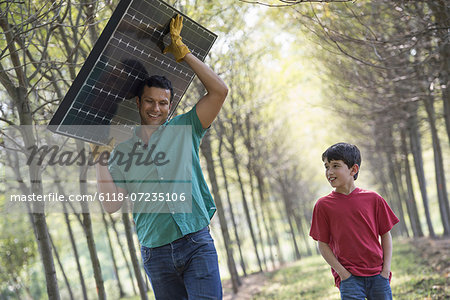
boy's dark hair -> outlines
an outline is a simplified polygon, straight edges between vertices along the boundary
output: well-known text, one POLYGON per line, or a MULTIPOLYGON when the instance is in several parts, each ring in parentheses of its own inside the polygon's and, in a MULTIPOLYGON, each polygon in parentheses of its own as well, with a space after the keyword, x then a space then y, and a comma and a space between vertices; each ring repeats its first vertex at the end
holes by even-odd
POLYGON ((170 90, 170 103, 172 102, 173 98, 173 89, 171 81, 169 80, 164 76, 157 75, 153 75, 151 76, 146 78, 145 80, 141 81, 138 91, 137 95, 139 98, 139 100, 141 100, 142 94, 145 86, 152 87, 160 88, 168 90, 170 90))
MULTIPOLYGON (((333 160, 341 160, 350 168, 356 164, 361 167, 361 155, 359 150, 356 145, 354 145, 347 143, 341 143, 343 142, 332 145, 322 154, 322 162, 326 158, 329 162, 333 160)), ((355 181, 357 179, 359 171, 354 176, 355 181)))

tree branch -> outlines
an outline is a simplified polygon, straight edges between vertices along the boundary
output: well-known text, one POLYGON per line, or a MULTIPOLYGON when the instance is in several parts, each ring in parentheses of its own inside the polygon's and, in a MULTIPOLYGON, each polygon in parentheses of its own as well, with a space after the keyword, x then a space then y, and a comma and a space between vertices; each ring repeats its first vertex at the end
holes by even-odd
POLYGON ((245 3, 261 5, 269 7, 287 7, 292 6, 303 3, 336 3, 355 2, 352 0, 280 0, 278 1, 285 4, 271 4, 263 2, 258 1, 246 0, 238 0, 241 2, 245 3))
POLYGON ((3 67, 3 66, 0 60, 0 82, 6 89, 9 95, 14 99, 16 99, 17 95, 16 92, 16 88, 11 80, 8 75, 8 74, 3 67))

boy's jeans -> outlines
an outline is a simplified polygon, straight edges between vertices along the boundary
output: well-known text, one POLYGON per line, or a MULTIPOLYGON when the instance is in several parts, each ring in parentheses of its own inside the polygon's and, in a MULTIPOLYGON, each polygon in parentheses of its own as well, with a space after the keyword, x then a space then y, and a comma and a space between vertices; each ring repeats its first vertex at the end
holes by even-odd
POLYGON ((205 228, 197 232, 185 236, 171 243, 160 247, 150 248, 141 245, 141 253, 145 270, 150 280, 155 296, 157 300, 167 299, 169 300, 188 299, 222 299, 222 289, 218 265, 218 259, 213 240, 209 232, 209 227, 205 228))
POLYGON ((340 283, 340 291, 342 300, 353 299, 363 299, 367 298, 369 300, 392 300, 392 295, 391 288, 389 283, 389 279, 384 278, 380 275, 370 276, 364 277, 351 275, 350 277, 340 283))

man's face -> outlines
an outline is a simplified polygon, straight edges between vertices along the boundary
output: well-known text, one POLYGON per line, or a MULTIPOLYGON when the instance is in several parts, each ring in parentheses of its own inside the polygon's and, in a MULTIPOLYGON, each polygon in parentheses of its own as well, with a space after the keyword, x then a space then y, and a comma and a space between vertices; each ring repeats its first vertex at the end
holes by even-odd
POLYGON ((138 97, 136 99, 138 107, 142 125, 160 125, 164 123, 167 119, 170 108, 170 90, 155 87, 151 87, 145 86, 140 101, 138 97))

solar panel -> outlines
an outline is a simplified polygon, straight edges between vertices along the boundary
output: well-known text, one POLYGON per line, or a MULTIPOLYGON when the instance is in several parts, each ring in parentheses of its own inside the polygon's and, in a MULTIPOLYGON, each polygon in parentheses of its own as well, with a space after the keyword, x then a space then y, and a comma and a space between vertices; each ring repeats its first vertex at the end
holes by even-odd
POLYGON ((193 79, 195 74, 185 62, 177 63, 172 54, 162 54, 163 49, 170 44, 170 20, 177 14, 183 15, 184 19, 181 35, 184 42, 195 56, 203 61, 216 39, 216 35, 164 2, 157 0, 121 0, 66 95, 58 108, 49 124, 48 128, 54 132, 90 142, 105 143, 109 138, 105 134, 104 126, 85 126, 89 125, 124 125, 113 127, 130 128, 141 121, 136 106, 135 97, 140 80, 152 75, 164 75, 172 82, 174 93, 172 108, 169 114, 169 119, 173 114, 176 108, 193 79))

